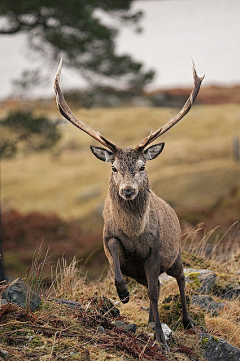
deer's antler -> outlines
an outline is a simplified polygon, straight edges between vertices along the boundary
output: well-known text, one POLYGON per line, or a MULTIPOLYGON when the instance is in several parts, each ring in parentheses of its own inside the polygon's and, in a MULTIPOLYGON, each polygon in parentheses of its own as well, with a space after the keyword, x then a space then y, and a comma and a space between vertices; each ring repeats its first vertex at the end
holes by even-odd
POLYGON ((137 145, 135 149, 142 151, 145 147, 151 143, 160 136, 166 132, 184 117, 189 111, 199 91, 202 82, 205 76, 201 77, 200 78, 197 74, 193 60, 192 61, 192 66, 194 82, 194 87, 189 97, 183 107, 178 114, 171 119, 163 126, 154 132, 152 132, 137 145))
POLYGON ((104 137, 98 132, 95 131, 87 126, 75 117, 71 110, 66 102, 61 89, 60 86, 60 77, 62 65, 62 59, 61 59, 55 78, 54 84, 54 88, 56 93, 56 99, 57 105, 62 115, 69 121, 77 127, 95 139, 103 145, 109 148, 112 152, 116 152, 118 148, 114 143, 104 137))

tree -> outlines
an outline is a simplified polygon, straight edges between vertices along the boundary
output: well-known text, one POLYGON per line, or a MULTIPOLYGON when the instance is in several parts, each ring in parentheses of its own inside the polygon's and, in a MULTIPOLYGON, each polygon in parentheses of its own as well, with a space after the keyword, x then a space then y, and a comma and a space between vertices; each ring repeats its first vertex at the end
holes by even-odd
MULTIPOLYGON (((120 84, 130 88, 142 88, 154 78, 154 70, 144 71, 142 63, 134 61, 129 55, 117 55, 115 47, 115 42, 119 27, 128 24, 137 26, 143 13, 139 12, 133 13, 130 7, 133 0, 60 0, 53 2, 46 0, 11 0, 0 0, 0 35, 22 33, 28 33, 28 43, 32 51, 38 53, 44 61, 55 66, 63 55, 65 66, 72 67, 79 70, 82 76, 87 79, 90 84, 94 85, 103 83, 108 85, 116 80, 115 84, 120 84), (96 15, 100 12, 111 16, 111 25, 104 24, 101 17, 96 15)), ((39 69, 31 72, 23 72, 22 85, 28 86, 34 78, 36 83, 40 82, 39 69)))
POLYGON ((42 116, 38 117, 34 117, 31 111, 19 111, 11 113, 5 118, 0 121, 0 130, 1 134, 0 143, 0 156, 3 158, 10 158, 14 156, 19 149, 25 151, 29 150, 34 151, 39 151, 50 148, 60 140, 61 134, 58 128, 59 121, 49 121, 48 118, 42 116))

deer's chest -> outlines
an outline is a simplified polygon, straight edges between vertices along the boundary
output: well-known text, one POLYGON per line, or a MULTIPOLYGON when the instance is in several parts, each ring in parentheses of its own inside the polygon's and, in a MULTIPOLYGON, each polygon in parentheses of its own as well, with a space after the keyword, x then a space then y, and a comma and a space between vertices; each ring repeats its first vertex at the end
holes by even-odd
POLYGON ((130 236, 126 234, 121 230, 120 229, 119 235, 119 239, 124 249, 125 253, 130 255, 131 254, 137 255, 145 259, 148 257, 150 250, 151 249, 155 247, 156 243, 156 235, 146 231, 139 235, 130 235, 130 236))

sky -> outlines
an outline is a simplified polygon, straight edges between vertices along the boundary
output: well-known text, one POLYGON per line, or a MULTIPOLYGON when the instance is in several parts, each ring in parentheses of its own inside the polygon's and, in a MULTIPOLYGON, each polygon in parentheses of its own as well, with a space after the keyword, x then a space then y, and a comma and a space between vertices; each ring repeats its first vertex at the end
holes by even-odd
MULTIPOLYGON (((141 34, 136 33, 131 27, 123 27, 120 31, 117 41, 117 50, 119 54, 127 53, 145 64, 146 69, 153 68, 157 73, 154 81, 148 88, 153 89, 161 89, 175 87, 187 87, 192 85, 191 57, 193 58, 199 75, 205 74, 203 86, 214 85, 223 85, 228 86, 240 84, 240 0, 168 0, 164 1, 158 0, 133 1, 133 10, 140 9, 145 13, 140 25, 143 29, 141 34)), ((1 99, 8 97, 15 91, 11 83, 13 79, 19 77, 23 70, 34 65, 34 58, 30 57, 27 47, 26 36, 22 34, 10 36, 0 36, 0 48, 1 52, 0 63, 0 72, 1 80, 0 95, 1 99)), ((63 64, 63 88, 84 87, 86 82, 75 72, 65 70, 63 64)), ((44 96, 54 96, 52 83, 57 69, 52 69, 52 80, 44 90, 44 96)), ((42 94, 44 89, 40 89, 35 95, 42 94)), ((42 59, 41 66, 47 66, 42 59)))

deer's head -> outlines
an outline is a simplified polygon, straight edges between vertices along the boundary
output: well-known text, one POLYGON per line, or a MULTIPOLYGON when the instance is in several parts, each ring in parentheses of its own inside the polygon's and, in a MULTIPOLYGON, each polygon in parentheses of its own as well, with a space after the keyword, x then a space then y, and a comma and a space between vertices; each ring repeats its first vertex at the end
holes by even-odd
POLYGON ((145 163, 149 160, 155 159, 162 151, 164 147, 164 143, 161 143, 148 147, 152 142, 167 131, 183 118, 189 111, 199 91, 203 77, 198 76, 195 69, 194 62, 192 67, 193 69, 194 87, 190 95, 185 104, 178 114, 170 120, 162 127, 151 133, 145 138, 135 147, 120 148, 115 144, 101 135, 101 134, 88 127, 74 116, 65 100, 60 87, 60 77, 62 62, 61 60, 55 79, 54 86, 56 94, 56 99, 59 110, 64 117, 77 127, 91 136, 108 149, 103 148, 101 147, 91 146, 91 149, 94 155, 99 159, 105 162, 110 162, 112 165, 112 179, 121 197, 125 200, 133 200, 141 189, 147 185, 148 181, 147 174, 145 170, 145 163))
POLYGON ((91 145, 91 149, 94 155, 99 159, 105 162, 110 162, 112 165, 112 172, 111 179, 114 183, 117 190, 120 196, 125 200, 133 200, 138 194, 138 192, 144 189, 148 183, 148 179, 147 174, 145 169, 145 165, 146 161, 156 158, 160 154, 164 147, 164 143, 160 143, 152 146, 143 151, 139 151, 135 148, 127 147, 128 148, 119 149, 115 152, 100 147, 92 146, 91 145))

